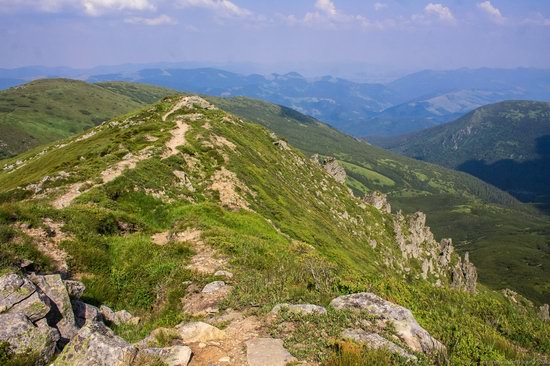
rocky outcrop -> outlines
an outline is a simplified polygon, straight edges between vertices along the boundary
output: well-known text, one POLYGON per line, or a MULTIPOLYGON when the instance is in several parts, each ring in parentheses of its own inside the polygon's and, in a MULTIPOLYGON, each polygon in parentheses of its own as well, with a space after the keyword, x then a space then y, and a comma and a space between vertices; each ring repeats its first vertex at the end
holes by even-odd
POLYGON ((476 289, 477 281, 477 271, 475 267, 469 260, 469 253, 466 253, 463 261, 459 256, 458 261, 452 271, 451 282, 452 287, 467 291, 471 293, 475 293, 476 289))
POLYGON ((387 195, 383 193, 377 191, 373 191, 365 194, 363 198, 363 202, 369 205, 373 206, 382 212, 387 213, 391 213, 391 206, 387 199, 387 195))
POLYGON ((46 322, 42 320, 34 324, 22 313, 11 313, 0 314, 0 341, 9 343, 15 354, 28 354, 29 350, 36 353, 38 359, 40 364, 45 364, 53 355, 55 351, 57 342, 59 338, 59 333, 54 329, 48 326, 46 322))
POLYGON ((344 168, 342 166, 334 157, 326 157, 322 163, 323 168, 331 175, 333 176, 336 181, 340 183, 344 183, 346 179, 347 175, 344 168))
POLYGON ((108 328, 102 323, 95 322, 86 325, 74 336, 54 362, 53 366, 130 366, 137 355, 138 349, 117 336, 108 328))
POLYGON ((550 306, 547 304, 545 304, 539 307, 539 316, 541 320, 546 321, 550 320, 550 306))
POLYGON ((278 304, 272 309, 271 314, 277 314, 283 309, 291 313, 305 315, 310 315, 314 314, 321 315, 326 315, 327 313, 326 309, 321 306, 310 304, 289 304, 283 303, 285 304, 278 304))
POLYGON ((343 339, 347 339, 366 346, 367 348, 376 350, 380 349, 384 349, 390 352, 398 355, 404 358, 411 360, 418 360, 415 356, 410 353, 406 351, 401 347, 379 335, 379 334, 367 332, 361 329, 345 329, 341 335, 343 339))
POLYGON ((255 338, 246 342, 247 356, 247 361, 249 366, 285 366, 293 362, 297 362, 297 359, 292 356, 283 346, 283 341, 279 339, 267 338, 255 338))
POLYGON ((335 309, 343 310, 364 311, 381 319, 383 323, 390 323, 393 327, 398 338, 410 347, 414 351, 428 353, 445 351, 445 347, 439 341, 435 339, 423 328, 418 323, 410 310, 385 300, 374 294, 365 292, 342 296, 333 300, 330 304, 335 309))
POLYGON ((86 324, 90 322, 96 322, 103 321, 103 317, 99 309, 93 305, 87 304, 79 300, 72 300, 72 306, 73 310, 77 327, 81 328, 86 324))

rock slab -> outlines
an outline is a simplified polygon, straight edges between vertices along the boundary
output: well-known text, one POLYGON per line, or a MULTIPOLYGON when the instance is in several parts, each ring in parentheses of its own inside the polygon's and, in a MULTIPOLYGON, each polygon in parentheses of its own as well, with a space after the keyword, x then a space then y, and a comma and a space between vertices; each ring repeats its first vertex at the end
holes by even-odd
POLYGON ((283 347, 283 341, 279 339, 267 338, 255 338, 246 342, 247 354, 247 361, 249 366, 285 366, 292 362, 298 361, 283 347))

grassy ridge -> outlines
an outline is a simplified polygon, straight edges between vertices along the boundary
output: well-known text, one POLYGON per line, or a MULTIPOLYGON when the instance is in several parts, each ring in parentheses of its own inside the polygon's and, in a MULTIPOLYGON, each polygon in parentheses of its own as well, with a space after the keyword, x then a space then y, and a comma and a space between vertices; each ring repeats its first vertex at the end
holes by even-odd
POLYGON ((238 115, 265 126, 286 138, 292 144, 308 154, 317 153, 336 156, 343 161, 349 176, 348 184, 357 194, 369 190, 378 190, 389 194, 393 207, 408 212, 419 210, 428 213, 428 222, 438 237, 452 237, 460 251, 472 253, 472 260, 477 265, 481 280, 495 289, 510 288, 540 302, 550 302, 550 224, 547 217, 522 204, 508 194, 469 175, 396 155, 343 134, 326 125, 292 110, 272 104, 245 98, 210 98, 213 102, 238 115))
POLYGON ((146 104, 152 103, 173 92, 160 88, 138 84, 118 83, 89 84, 84 82, 66 79, 48 79, 36 81, 0 92, 0 158, 8 157, 22 152, 36 146, 70 136, 81 132, 115 116, 135 110, 146 104))

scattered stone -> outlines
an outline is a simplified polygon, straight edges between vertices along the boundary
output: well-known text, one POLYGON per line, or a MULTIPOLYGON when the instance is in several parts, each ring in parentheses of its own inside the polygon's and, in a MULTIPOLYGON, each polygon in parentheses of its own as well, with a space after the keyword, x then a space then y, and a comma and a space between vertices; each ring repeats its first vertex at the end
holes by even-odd
POLYGON ((86 325, 74 336, 54 362, 52 366, 130 366, 134 360, 138 351, 137 348, 129 344, 124 340, 116 335, 102 323, 94 322, 86 325))
POLYGON ((145 356, 152 356, 158 358, 168 366, 187 366, 191 359, 192 354, 192 350, 186 346, 178 345, 174 346, 165 348, 151 348, 140 350, 140 351, 136 359, 139 365, 139 360, 145 356))
POLYGON ((183 341, 185 343, 192 343, 205 342, 227 338, 225 332, 213 326, 203 322, 191 322, 189 323, 183 323, 176 326, 179 336, 183 341))
POLYGON ((84 292, 86 288, 86 287, 83 282, 72 280, 65 280, 65 285, 67 289, 67 291, 70 297, 76 299, 80 299, 84 292))
POLYGON ((208 284, 203 288, 202 293, 204 293, 208 294, 220 291, 227 287, 227 286, 224 281, 215 281, 208 284))
POLYGON ((98 308, 92 305, 83 302, 79 300, 72 300, 72 305, 73 311, 75 315, 75 319, 77 327, 81 328, 86 324, 90 322, 98 322, 103 320, 103 316, 98 308))
POLYGON ((387 195, 383 193, 376 191, 372 191, 374 192, 366 193, 362 201, 372 206, 385 213, 391 213, 391 206, 387 199, 387 195))
POLYGON ((135 325, 139 323, 141 319, 138 317, 134 317, 132 314, 125 310, 121 310, 116 312, 112 310, 112 309, 105 305, 101 305, 99 309, 100 312, 107 321, 116 325, 120 325, 127 324, 135 325))
POLYGON ((333 308, 341 310, 347 310, 366 311, 370 314, 378 316, 384 321, 392 324, 396 331, 396 335, 414 351, 429 353, 436 351, 444 351, 445 347, 440 342, 435 339, 423 328, 418 323, 410 310, 385 300, 374 294, 365 292, 349 295, 341 296, 333 300, 330 304, 333 308))
POLYGON ((0 314, 0 341, 9 343, 13 350, 17 354, 28 354, 28 350, 36 352, 39 359, 44 363, 48 361, 54 354, 56 347, 56 343, 59 338, 59 333, 54 329, 49 327, 45 320, 39 321, 35 326, 23 313, 10 313, 8 314, 0 314))
POLYGON ((545 304, 539 307, 539 316, 541 320, 545 321, 550 320, 550 308, 549 304, 545 304))
POLYGON ((286 309, 288 311, 292 313, 306 315, 318 314, 319 315, 326 315, 327 313, 326 309, 321 306, 310 304, 288 304, 284 303, 282 304, 278 304, 270 311, 274 314, 278 314, 282 309, 286 309))
POLYGON ((221 270, 214 272, 214 276, 219 277, 225 277, 229 279, 233 278, 233 273, 227 271, 221 270))
POLYGON ((283 341, 279 339, 265 338, 255 338, 246 342, 247 352, 247 360, 249 366, 285 366, 292 362, 297 362, 297 359, 290 354, 283 346, 283 341))
POLYGON ((154 330, 146 337, 142 340, 135 344, 136 347, 140 349, 151 348, 157 348, 163 345, 159 344, 159 339, 179 339, 179 332, 174 328, 167 328, 161 327, 154 330))
POLYGON ((364 345, 371 349, 377 350, 380 349, 385 349, 391 352, 399 355, 410 360, 416 360, 417 358, 413 355, 406 351, 401 347, 390 341, 375 333, 369 333, 361 329, 346 329, 341 333, 342 338, 350 340, 364 345))

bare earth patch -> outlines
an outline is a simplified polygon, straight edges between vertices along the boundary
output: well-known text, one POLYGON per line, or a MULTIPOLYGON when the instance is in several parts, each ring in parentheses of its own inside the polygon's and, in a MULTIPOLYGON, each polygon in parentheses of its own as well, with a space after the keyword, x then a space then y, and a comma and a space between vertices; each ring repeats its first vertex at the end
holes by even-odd
POLYGON ((239 180, 235 174, 223 167, 221 169, 215 172, 212 178, 213 182, 210 187, 211 190, 218 191, 222 205, 234 210, 243 209, 249 209, 249 203, 237 193, 237 188, 244 192, 250 192, 248 188, 239 180))

